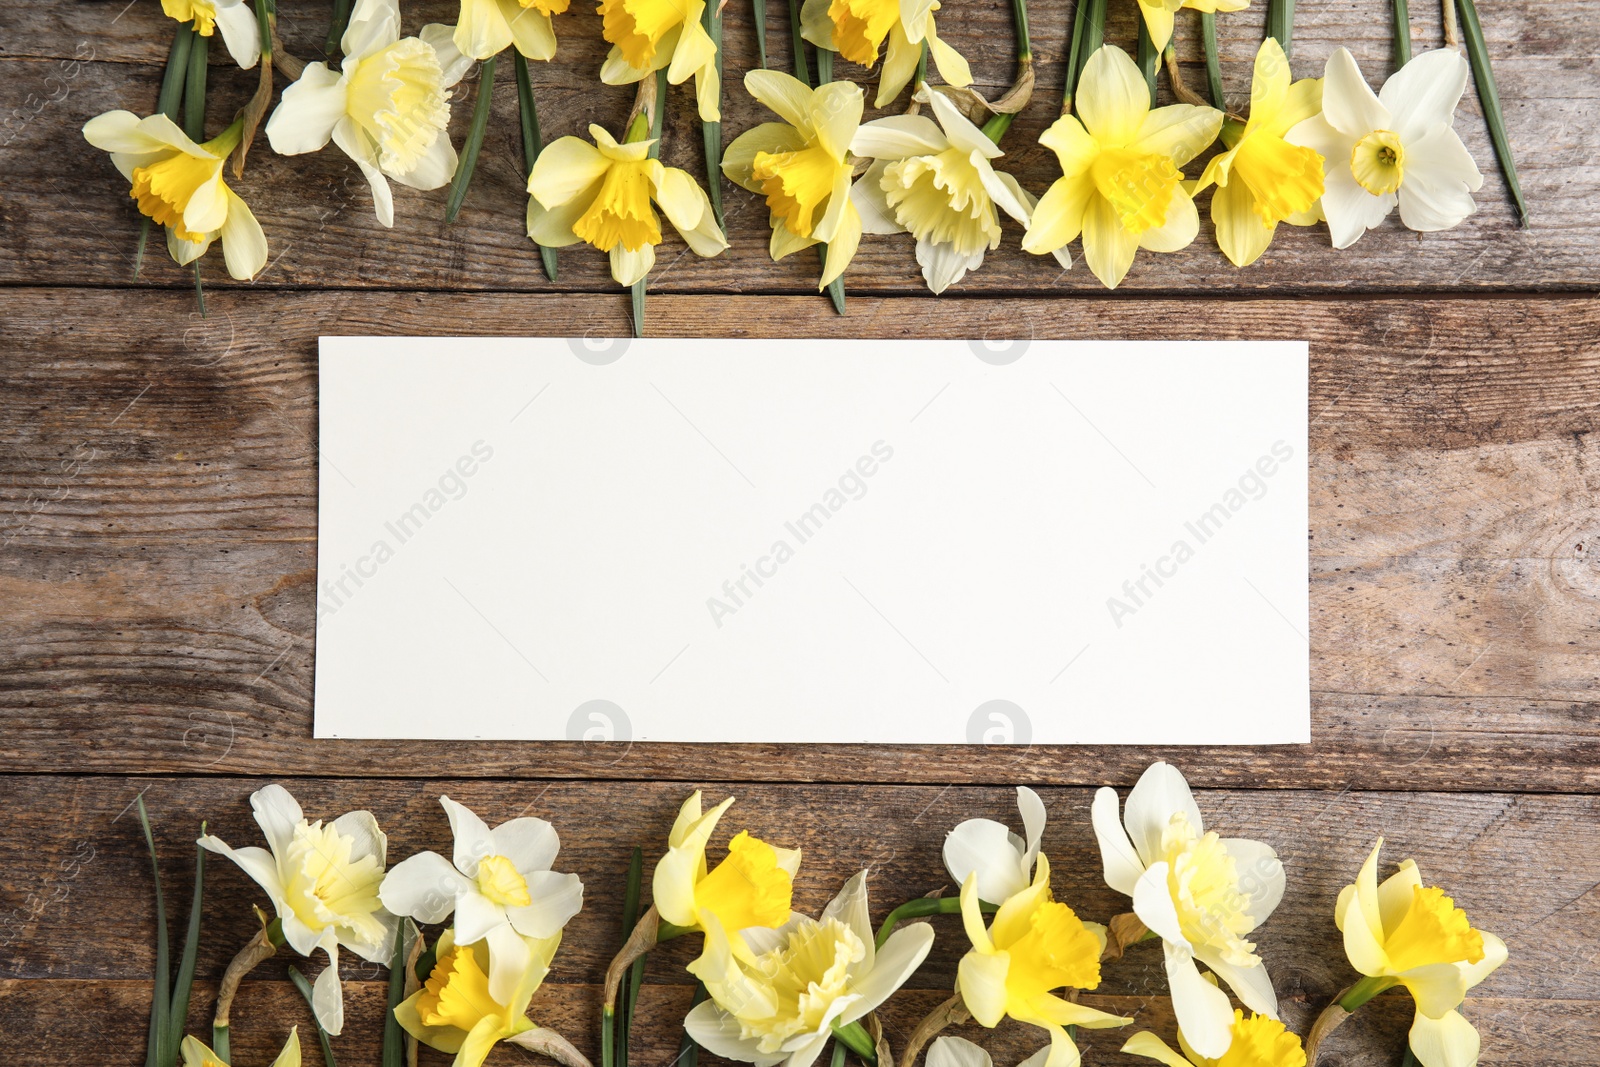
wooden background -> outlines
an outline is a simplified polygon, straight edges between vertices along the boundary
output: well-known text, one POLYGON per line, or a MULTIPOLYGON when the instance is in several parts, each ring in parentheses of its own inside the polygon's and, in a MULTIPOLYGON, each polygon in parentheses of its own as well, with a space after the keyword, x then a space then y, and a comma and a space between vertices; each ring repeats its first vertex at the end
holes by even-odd
MULTIPOLYGON (((503 69, 479 175, 458 224, 442 223, 442 194, 396 189, 396 229, 376 224, 364 181, 336 149, 287 161, 260 147, 240 188, 267 227, 271 264, 252 285, 229 283, 215 254, 206 265, 211 317, 197 318, 188 278, 153 248, 141 280, 130 275, 137 218, 110 163, 77 134, 86 118, 115 107, 151 111, 171 30, 155 0, 18 1, 0 5, 0 804, 0 1031, 10 1064, 139 1063, 152 959, 148 872, 129 804, 142 792, 156 816, 176 907, 184 906, 190 842, 201 818, 235 844, 255 839, 245 797, 267 779, 286 782, 315 817, 368 806, 388 829, 394 858, 449 843, 436 795, 445 790, 495 821, 525 812, 554 819, 589 893, 534 1013, 595 1053, 596 984, 616 942, 622 873, 631 845, 658 852, 674 809, 694 785, 740 797, 730 822, 807 849, 796 904, 816 909, 851 871, 871 865, 877 913, 944 883, 937 852, 945 830, 973 814, 1014 819, 1011 783, 1043 788, 1058 893, 1091 918, 1126 906, 1102 884, 1088 823, 1089 785, 1127 786, 1157 756, 1182 765, 1216 829, 1272 842, 1287 863, 1290 891, 1260 940, 1289 1020, 1301 1028, 1351 976, 1332 926, 1332 902, 1379 833, 1510 945, 1511 958, 1465 1009, 1483 1033, 1485 1065, 1600 1063, 1600 703, 1600 434, 1600 136, 1600 4, 1481 0, 1532 218, 1517 229, 1471 92, 1458 125, 1487 176, 1478 214, 1450 233, 1413 235, 1392 221, 1338 255, 1322 230, 1285 230, 1259 265, 1237 272, 1203 234, 1182 254, 1141 256, 1121 290, 1108 296, 1088 272, 1022 254, 1015 227, 981 270, 939 301, 924 294, 907 238, 866 238, 849 276, 849 317, 840 320, 814 292, 815 259, 767 260, 765 213, 751 196, 725 185, 732 249, 700 260, 670 237, 651 282, 650 333, 704 336, 1310 338, 1312 745, 1261 749, 708 747, 680 745, 317 743, 310 740, 316 522, 315 337, 331 333, 620 334, 628 310, 597 252, 563 252, 559 284, 547 282, 523 233, 514 87, 503 69)), ((561 54, 533 71, 548 138, 623 119, 630 92, 596 85, 599 20, 582 2, 557 20, 561 54)), ((1294 68, 1306 77, 1342 42, 1376 81, 1390 69, 1389 10, 1383 0, 1301 0, 1294 68)), ((1037 194, 1056 173, 1035 138, 1055 114, 1070 2, 1050 0, 1032 9, 1040 92, 1006 140, 1006 164, 1037 194)), ((248 933, 258 892, 234 867, 214 862, 193 1027, 203 1033, 211 984, 248 933)), ((265 1064, 290 1025, 310 1022, 276 960, 247 982, 235 1014, 238 1063, 265 1064)), ((992 96, 1012 75, 1008 3, 949 0, 940 25, 992 96)), ((681 943, 652 962, 636 1034, 635 1064, 668 1067, 689 993, 681 943)), ((1397 1064, 1409 1002, 1385 995, 1337 1035, 1325 1064, 1397 1064)), ((1146 945, 1111 967, 1093 1003, 1129 1010, 1170 1039, 1158 954, 1146 945)), ((345 1064, 375 1063, 384 984, 381 969, 346 960, 351 1023, 336 1047, 345 1064)), ((962 935, 943 919, 933 957, 886 1015, 899 1036, 950 988, 962 935)), ((756 56, 747 4, 727 9, 728 137, 760 119, 736 84, 756 56)), ((1241 100, 1265 11, 1221 17, 1226 85, 1241 100)), ((704 164, 686 89, 672 94, 665 158, 698 174, 704 164)), ((281 1, 289 50, 311 58, 325 29, 326 4, 281 1)), ((219 129, 255 83, 214 53, 212 128, 219 129)), ((989 1040, 1001 1067, 1038 1047, 1039 1032, 1008 1024, 989 1040)), ((1131 1063, 1110 1031, 1086 1037, 1087 1063, 1131 1063)), ((449 0, 408 3, 407 29, 455 17, 449 0)), ((1415 3, 1416 47, 1440 43, 1437 7, 1415 3)), ((770 3, 772 62, 787 67, 784 5, 770 3)), ((1131 3, 1116 0, 1107 39, 1132 47, 1131 3)), ((1179 32, 1193 85, 1195 23, 1184 13, 1179 32)), ((477 86, 461 86, 457 139, 477 86)))

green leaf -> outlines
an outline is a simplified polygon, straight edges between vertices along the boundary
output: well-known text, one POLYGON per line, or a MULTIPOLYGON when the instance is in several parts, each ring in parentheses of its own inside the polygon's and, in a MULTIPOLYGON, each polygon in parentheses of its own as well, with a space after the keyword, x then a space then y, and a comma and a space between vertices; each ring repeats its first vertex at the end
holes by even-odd
POLYGON ((801 13, 802 0, 788 0, 790 23, 793 66, 794 76, 808 87, 812 85, 805 50, 806 43, 802 36, 801 13))
MULTIPOLYGON (((835 1037, 836 1045, 841 1044, 848 1046, 869 1067, 876 1064, 876 1047, 870 1036, 859 1021, 842 1024, 836 1020, 830 1026, 835 1037)), ((842 1058, 836 1047, 834 1064, 837 1065, 842 1058)))
MULTIPOLYGON (((616 1067, 627 1067, 631 1023, 646 960, 642 956, 632 964, 626 975, 620 993, 622 1009, 618 1024, 618 1033, 615 1060, 616 1067)), ((642 848, 636 846, 631 855, 626 881, 622 918, 622 936, 624 943, 628 940, 637 924, 642 891, 643 855, 642 848)))
POLYGON ((463 204, 483 142, 490 110, 497 55, 482 61, 473 115, 447 199, 445 218, 447 222, 454 222, 463 204))
POLYGON ((1285 54, 1286 58, 1292 56, 1292 34, 1295 0, 1269 0, 1267 18, 1267 34, 1277 39, 1285 54))
POLYGON ((179 106, 187 74, 188 60, 197 35, 190 25, 182 25, 175 32, 158 97, 157 111, 166 115, 174 121, 180 121, 179 106))
POLYGON ((752 8, 753 20, 756 34, 760 67, 765 70, 768 66, 766 16, 765 0, 752 0, 752 8))
POLYGON ((1147 84, 1151 106, 1155 107, 1157 91, 1157 80, 1156 76, 1159 54, 1155 47, 1144 19, 1141 17, 1138 22, 1138 31, 1136 57, 1139 68, 1147 84))
POLYGON ((292 965, 287 968, 288 976, 312 1010, 313 1021, 320 1045, 325 1067, 337 1067, 329 1036, 316 1017, 313 1001, 313 987, 300 971, 292 965))
POLYGON ((1207 72, 1208 85, 1213 105, 1217 110, 1226 111, 1226 105, 1220 69, 1215 12, 1201 12, 1200 17, 1202 32, 1202 40, 1207 72))
POLYGON ((1062 109, 1063 114, 1070 112, 1081 64, 1080 54, 1085 26, 1087 9, 1092 6, 1093 0, 1077 0, 1074 6, 1074 15, 1067 56, 1062 109))
POLYGON ((176 1048, 169 1046, 170 1035, 171 981, 167 916, 159 869, 159 863, 150 822, 141 793, 136 799, 139 818, 148 849, 152 866, 156 920, 155 973, 147 1047, 146 1067, 169 1067, 176 1060, 176 1048))
POLYGON ((397 924, 391 957, 381 1057, 381 1067, 403 1067, 405 1058, 403 1032, 394 1011, 404 999, 406 946, 405 941, 405 920, 401 919, 397 924))
POLYGON ((843 1067, 846 1059, 848 1048, 845 1042, 836 1037, 833 1042, 831 1057, 831 1067, 843 1067))
MULTIPOLYGON (((702 128, 707 177, 707 190, 718 229, 726 230, 722 196, 720 163, 722 158, 722 125, 720 121, 710 122, 702 121, 702 128)), ((704 14, 705 27, 716 48, 716 64, 718 80, 718 98, 719 112, 722 99, 721 88, 724 77, 723 22, 716 0, 706 3, 704 14)))
POLYGON ((211 1046, 212 1050, 223 1064, 231 1064, 231 1052, 230 1027, 213 1025, 211 1046))
POLYGON ((817 85, 825 85, 833 80, 833 67, 834 51, 819 47, 816 51, 817 85))
MULTIPOLYGON (((523 176, 526 181, 543 146, 528 62, 521 53, 512 49, 518 94, 524 165, 523 176)), ((556 249, 535 243, 538 248, 547 278, 554 282, 557 276, 557 264, 556 249)))
POLYGON ((1501 104, 1487 49, 1486 43, 1474 0, 1459 0, 1460 20, 1469 59, 1493 145, 1522 226, 1528 226, 1528 211, 1517 174, 1515 162, 1507 133, 1501 104))
MULTIPOLYGON (((182 1043, 190 1004, 201 931, 205 860, 206 850, 196 844, 194 885, 188 924, 185 935, 184 947, 174 985, 169 1016, 169 1046, 175 1054, 182 1043)), ((204 821, 201 825, 201 837, 206 834, 206 826, 204 821)))
POLYGON ((205 141, 205 111, 208 64, 209 37, 195 35, 186 67, 186 81, 184 93, 184 131, 192 140, 198 143, 205 141))
POLYGON ((349 21, 352 5, 352 0, 333 0, 330 26, 324 46, 325 55, 332 55, 341 48, 341 42, 349 21))
MULTIPOLYGON (((1393 43, 1396 70, 1410 61, 1412 55, 1411 42, 1411 30, 1408 0, 1393 0, 1392 6, 1393 24, 1393 43)), ((1451 0, 1445 0, 1446 4, 1451 0)))

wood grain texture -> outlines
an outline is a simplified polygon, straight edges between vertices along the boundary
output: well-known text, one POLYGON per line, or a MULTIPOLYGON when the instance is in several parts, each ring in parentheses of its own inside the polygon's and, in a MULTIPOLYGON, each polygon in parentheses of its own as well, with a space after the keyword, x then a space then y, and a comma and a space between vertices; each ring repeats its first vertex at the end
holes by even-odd
MULTIPOLYGON (((0 423, 18 428, 0 463, 0 593, 11 608, 0 619, 0 763, 6 770, 316 774, 334 762, 350 774, 434 774, 440 750, 454 754, 461 775, 872 781, 1132 783, 1150 752, 1123 748, 942 749, 936 759, 915 748, 567 744, 459 745, 329 742, 308 749, 315 599, 315 337, 320 333, 525 333, 531 321, 553 334, 611 333, 622 325, 623 299, 481 295, 216 293, 209 320, 195 318, 188 294, 142 293, 138 320, 118 317, 125 293, 41 290, 0 295, 14 345, 0 360, 9 387, 0 397, 0 423)), ((1597 471, 1591 434, 1600 397, 1600 303, 1590 299, 1159 302, 948 301, 859 301, 862 335, 1311 337, 1311 553, 1314 744, 1305 748, 1175 750, 1199 783, 1248 787, 1591 790, 1600 785, 1600 734, 1593 695, 1600 670, 1597 471)), ((758 318, 740 298, 659 296, 651 304, 663 333, 740 335, 758 318)), ((767 335, 815 335, 833 328, 810 297, 761 300, 759 327, 767 335)))
MULTIPOLYGON (((1600 1020, 1600 977, 1592 934, 1600 920, 1600 798, 1282 790, 1267 792, 1199 791, 1198 800, 1210 830, 1267 841, 1281 853, 1289 880, 1284 901, 1256 937, 1290 1019, 1302 1027, 1351 976, 1332 918, 1333 902, 1379 834, 1387 835, 1386 864, 1414 856, 1428 881, 1444 885, 1478 925, 1505 937, 1511 958, 1469 1001, 1467 1012, 1487 1028, 1485 1064, 1586 1061, 1574 1042, 1591 1039, 1600 1020)), ((173 907, 184 907, 193 832, 200 822, 236 846, 258 841, 245 799, 259 779, 0 778, 0 805, 13 814, 11 834, 0 845, 0 974, 10 1036, 96 1032, 67 1022, 78 1006, 109 1033, 137 1033, 137 1005, 151 966, 147 859, 128 805, 141 791, 153 813, 173 907)), ((448 823, 435 798, 444 791, 495 823, 524 813, 550 818, 564 837, 557 869, 578 872, 586 884, 586 907, 571 923, 536 1016, 591 1049, 597 983, 618 940, 618 915, 627 851, 640 844, 654 863, 686 786, 676 784, 308 779, 293 785, 309 817, 330 817, 357 807, 374 811, 388 835, 391 862, 424 848, 449 849, 448 823)), ((876 919, 903 898, 950 886, 938 855, 945 832, 964 817, 1017 820, 1010 788, 864 787, 744 784, 712 850, 714 862, 726 838, 741 828, 804 852, 795 907, 815 913, 857 869, 870 868, 876 919)), ((1088 816, 1090 789, 1047 789, 1042 792, 1050 820, 1044 839, 1057 895, 1087 917, 1104 920, 1128 903, 1104 886, 1088 816)), ((250 904, 265 902, 242 872, 216 857, 208 868, 206 936, 197 973, 211 981, 251 932, 250 904)), ((688 992, 683 966, 697 949, 693 936, 659 949, 653 958, 641 1030, 648 1063, 665 1063, 688 992)), ((1169 1033, 1159 952, 1147 944, 1107 967, 1093 1001, 1140 1012, 1142 1023, 1169 1033)), ((965 940, 954 918, 940 918, 934 952, 891 1008, 891 1028, 901 1033, 949 988, 965 940)), ((255 993, 235 1010, 249 1041, 275 1040, 301 1013, 281 982, 285 958, 259 968, 255 993)), ((1397 998, 1369 1027, 1341 1031, 1342 1063, 1393 1063, 1405 1005, 1397 998)), ((347 957, 344 972, 353 985, 352 1030, 339 1049, 368 1050, 381 1012, 380 969, 347 957)), ((995 1049, 997 1063, 1015 1062, 1038 1036, 1010 1027, 995 1049)), ((731 787, 708 785, 716 799, 731 787)))
MULTIPOLYGON (((1486 176, 1477 214, 1452 232, 1414 235, 1393 219, 1344 254, 1330 249, 1325 228, 1282 228, 1274 246, 1254 268, 1237 271, 1216 251, 1203 206, 1201 236, 1191 248, 1173 255, 1141 254, 1122 289, 1135 292, 1594 289, 1600 265, 1600 141, 1593 120, 1600 64, 1589 44, 1600 32, 1600 7, 1542 1, 1484 6, 1482 14, 1533 220, 1529 230, 1516 228, 1473 92, 1463 100, 1458 127, 1486 176)), ((0 11, 0 170, 8 176, 0 225, 0 283, 190 286, 188 273, 153 255, 140 282, 132 282, 131 258, 137 224, 124 181, 76 131, 87 118, 112 108, 152 109, 172 24, 154 3, 92 0, 71 5, 10 4, 0 11)), ((494 89, 491 131, 464 211, 453 227, 442 222, 443 194, 395 188, 397 227, 386 231, 375 221, 365 181, 337 149, 286 159, 259 147, 240 190, 266 224, 272 256, 256 287, 417 288, 614 291, 602 254, 580 248, 562 253, 559 284, 547 282, 526 236, 514 84, 505 70, 494 89)), ((805 292, 815 289, 815 264, 802 255, 775 264, 768 259, 766 212, 755 196, 724 183, 732 248, 713 260, 692 256, 670 236, 650 282, 654 291, 805 292)), ((630 91, 596 83, 603 52, 598 16, 584 3, 558 18, 559 56, 534 70, 545 135, 581 134, 592 121, 616 128, 628 110, 630 91)), ((1036 139, 1057 114, 1071 4, 1035 2, 1031 17, 1039 90, 1006 139, 1004 165, 1037 195, 1059 174, 1054 157, 1036 139)), ((1296 73, 1313 77, 1335 46, 1348 45, 1374 83, 1391 69, 1389 19, 1371 3, 1303 4, 1295 21, 1296 73)), ((970 0, 941 14, 941 35, 969 57, 980 90, 994 97, 1013 77, 1010 5, 1004 0, 970 0)), ((1069 271, 1019 250, 1019 231, 1009 223, 1003 245, 953 292, 1063 294, 1098 291, 1099 284, 1080 263, 1069 271)), ((923 293, 908 238, 868 237, 845 281, 862 293, 923 293)), ((725 139, 769 117, 743 93, 738 78, 756 63, 748 6, 727 9, 725 139)), ((1232 99, 1246 100, 1252 59, 1263 30, 1265 3, 1219 19, 1225 80, 1232 99)), ((705 163, 688 90, 672 91, 664 159, 703 176, 705 163)), ((210 114, 217 129, 254 89, 256 75, 232 69, 222 48, 214 49, 210 114)), ((326 5, 284 3, 280 15, 292 53, 315 59, 325 27, 326 5)), ((456 17, 452 0, 407 4, 407 30, 456 17)), ((1413 5, 1417 49, 1439 45, 1438 5, 1413 5)), ((1178 32, 1191 84, 1201 85, 1196 25, 1187 12, 1178 32)), ((789 68, 784 5, 771 3, 771 64, 789 68)), ((1133 7, 1114 4, 1106 40, 1133 49, 1133 7)), ((459 144, 476 91, 475 75, 457 89, 454 135, 459 144)), ((205 266, 209 286, 232 286, 217 262, 205 266)), ((838 77, 876 81, 859 68, 840 62, 838 77)))

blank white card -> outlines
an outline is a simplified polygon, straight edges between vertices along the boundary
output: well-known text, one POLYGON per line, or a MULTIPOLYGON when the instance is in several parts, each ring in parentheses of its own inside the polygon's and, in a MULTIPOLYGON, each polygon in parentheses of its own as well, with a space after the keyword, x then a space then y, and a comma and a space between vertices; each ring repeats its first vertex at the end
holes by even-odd
POLYGON ((322 338, 320 365, 320 467, 315 731, 318 737, 638 740, 740 742, 1265 744, 1308 741, 1307 345, 1287 342, 817 341, 322 338))

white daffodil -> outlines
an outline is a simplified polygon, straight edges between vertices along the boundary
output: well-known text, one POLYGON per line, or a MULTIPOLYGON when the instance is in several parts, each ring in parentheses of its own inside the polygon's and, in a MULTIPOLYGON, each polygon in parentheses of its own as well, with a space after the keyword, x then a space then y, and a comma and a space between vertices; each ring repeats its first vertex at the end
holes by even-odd
POLYGON ((491 965, 488 988, 495 1001, 509 1003, 529 962, 527 939, 545 940, 557 936, 582 906, 583 886, 577 875, 551 871, 559 850, 559 836, 547 821, 530 817, 516 818, 491 829, 474 812, 445 795, 440 797, 454 835, 453 861, 428 850, 398 863, 383 881, 379 898, 390 912, 411 917, 422 923, 438 923, 455 913, 455 942, 465 947, 487 940, 491 965))
POLYGON ((1282 866, 1271 847, 1253 840, 1220 838, 1215 832, 1207 832, 1187 782, 1175 768, 1158 761, 1145 772, 1128 797, 1125 813, 1119 823, 1117 793, 1111 788, 1099 789, 1092 804, 1092 822, 1101 849, 1106 883, 1113 889, 1132 897, 1134 912, 1147 928, 1162 937, 1169 985, 1178 1024, 1193 1049, 1212 1060, 1229 1050, 1235 1013, 1225 992, 1204 978, 1195 964, 1206 965, 1253 1011, 1276 1019, 1278 1002, 1268 974, 1252 943, 1243 938, 1270 915, 1282 898, 1285 882, 1282 866))
POLYGON ((484 60, 497 55, 513 44, 526 59, 545 61, 554 57, 557 45, 552 16, 567 11, 570 0, 461 0, 458 20, 453 37, 456 48, 471 59, 484 60))
POLYGON ((1026 226, 1030 220, 1034 200, 1011 175, 994 169, 992 162, 1003 154, 994 142, 962 114, 944 94, 933 91, 927 95, 939 124, 919 115, 890 116, 860 125, 850 144, 851 153, 876 160, 851 188, 851 199, 862 219, 862 232, 877 234, 910 233, 916 238, 916 256, 929 289, 937 295, 982 264, 985 252, 998 247, 1001 237, 999 210, 1026 226))
POLYGON ((925 47, 943 81, 952 86, 965 88, 973 82, 969 64, 957 51, 938 37, 934 14, 941 6, 938 0, 805 0, 801 12, 802 37, 818 47, 836 51, 844 58, 869 68, 877 62, 880 49, 886 47, 875 107, 885 107, 911 81, 925 47))
POLYGON ((337 75, 323 62, 308 63, 300 79, 284 90, 281 101, 266 125, 268 139, 276 153, 294 155, 321 150, 331 139, 355 162, 371 186, 377 218, 385 226, 393 226, 393 201, 388 178, 420 190, 437 189, 452 180, 458 159, 448 135, 450 90, 472 64, 452 43, 450 26, 425 25, 419 37, 400 38, 400 16, 396 0, 358 0, 342 42, 345 58, 337 75))
POLYGON ((973 819, 962 822, 946 835, 943 857, 947 870, 957 885, 964 885, 970 876, 976 875, 976 891, 980 900, 997 904, 1014 896, 1030 886, 1046 822, 1045 806, 1035 791, 1027 787, 1017 787, 1017 800, 1023 822, 1025 837, 1020 837, 1003 824, 990 819, 973 819))
MULTIPOLYGON (((992 1058, 984 1049, 970 1041, 959 1037, 943 1036, 934 1041, 927 1052, 926 1061, 927 1067, 993 1067, 992 1058)), ((1017 1067, 1044 1067, 1051 1049, 1047 1045, 1022 1061, 1017 1067)))
POLYGON ((141 213, 165 227, 169 253, 178 264, 187 265, 202 256, 214 241, 221 240, 227 272, 235 279, 248 281, 265 266, 269 252, 264 231, 246 203, 222 179, 223 164, 241 138, 242 125, 237 121, 215 139, 196 145, 166 114, 141 118, 128 111, 105 112, 86 123, 82 132, 89 143, 110 153, 113 164, 131 183, 130 195, 136 200, 141 213))
POLYGON ((931 924, 919 923, 899 927, 878 950, 869 917, 866 871, 852 877, 818 919, 796 914, 780 928, 746 928, 740 934, 754 956, 745 964, 735 957, 726 932, 714 917, 707 927, 707 952, 689 968, 704 982, 711 999, 695 1007, 685 1020, 685 1030, 702 1046, 717 1055, 766 1067, 782 1063, 789 1067, 810 1067, 838 1027, 855 1023, 888 999, 924 961, 935 938, 931 924))
POLYGON ((381 906, 379 888, 384 876, 387 839, 369 811, 350 812, 329 823, 307 821, 298 802, 282 787, 273 783, 252 794, 251 805, 270 848, 250 847, 235 849, 211 834, 200 838, 198 843, 208 850, 230 858, 266 892, 274 905, 286 943, 303 957, 321 949, 328 955, 328 964, 314 982, 313 1005, 318 1021, 329 1034, 338 1035, 343 1028, 343 997, 338 975, 338 949, 347 948, 370 962, 387 964, 392 953, 396 918, 381 906))
POLYGON ((229 53, 241 68, 248 69, 255 67, 260 55, 260 31, 256 14, 241 0, 161 0, 163 12, 169 17, 182 23, 191 24, 200 36, 211 37, 219 28, 229 53))
POLYGON ((1396 873, 1380 884, 1376 878, 1382 842, 1380 838, 1362 867, 1355 882, 1342 890, 1334 913, 1350 963, 1365 976, 1362 992, 1366 997, 1399 984, 1411 993, 1417 1008, 1408 1041, 1423 1067, 1469 1067, 1477 1062, 1480 1036, 1458 1010, 1468 992, 1508 959, 1508 948, 1497 935, 1473 928, 1465 912, 1438 886, 1425 886, 1415 861, 1404 860, 1396 873))
POLYGON ((1476 209, 1472 193, 1481 188, 1483 177, 1453 127, 1454 111, 1467 85, 1468 63, 1457 51, 1442 49, 1419 54, 1387 80, 1378 95, 1371 92, 1350 52, 1340 47, 1326 62, 1321 113, 1290 128, 1286 141, 1313 149, 1325 158, 1326 178, 1321 202, 1335 248, 1348 248, 1399 205, 1402 223, 1414 231, 1436 231, 1454 227, 1476 209))

